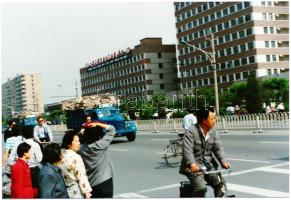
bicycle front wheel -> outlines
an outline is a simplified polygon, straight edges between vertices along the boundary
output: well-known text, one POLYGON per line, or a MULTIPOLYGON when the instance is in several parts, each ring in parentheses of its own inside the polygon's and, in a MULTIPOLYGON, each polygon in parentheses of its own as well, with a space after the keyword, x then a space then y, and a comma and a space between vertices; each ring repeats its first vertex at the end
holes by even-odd
POLYGON ((165 160, 167 164, 171 167, 176 167, 180 166, 180 164, 182 157, 182 151, 181 144, 177 143, 172 143, 166 147, 165 154, 165 160))

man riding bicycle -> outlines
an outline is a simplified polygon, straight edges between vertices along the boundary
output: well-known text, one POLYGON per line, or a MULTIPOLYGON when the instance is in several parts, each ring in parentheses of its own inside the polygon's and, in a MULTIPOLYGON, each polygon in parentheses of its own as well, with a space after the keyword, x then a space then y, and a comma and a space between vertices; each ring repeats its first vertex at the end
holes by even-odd
POLYGON ((182 148, 182 159, 180 169, 180 173, 187 176, 190 181, 193 188, 193 197, 205 197, 207 190, 205 181, 214 189, 214 193, 215 197, 220 197, 224 196, 223 186, 224 184, 224 180, 222 176, 218 173, 210 174, 196 173, 200 172, 202 167, 204 168, 206 167, 208 171, 215 170, 218 166, 216 162, 214 156, 218 160, 220 164, 224 169, 230 169, 230 164, 225 161, 224 155, 224 151, 220 142, 220 140, 214 129, 215 124, 216 120, 216 115, 212 106, 207 109, 197 110, 196 114, 198 123, 190 127, 186 132, 184 136, 182 148))

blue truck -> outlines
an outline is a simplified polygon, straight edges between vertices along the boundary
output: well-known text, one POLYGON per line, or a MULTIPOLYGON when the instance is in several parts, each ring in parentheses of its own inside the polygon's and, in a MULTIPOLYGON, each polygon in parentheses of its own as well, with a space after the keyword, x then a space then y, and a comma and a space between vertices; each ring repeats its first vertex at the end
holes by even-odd
POLYGON ((123 136, 127 136, 128 141, 134 141, 136 137, 136 133, 137 129, 136 123, 133 121, 126 121, 117 108, 112 106, 108 107, 96 108, 92 109, 66 110, 67 126, 68 129, 72 129, 78 131, 80 130, 83 123, 86 115, 90 115, 92 117, 92 121, 97 121, 112 125, 115 127, 116 131, 115 137, 123 136))

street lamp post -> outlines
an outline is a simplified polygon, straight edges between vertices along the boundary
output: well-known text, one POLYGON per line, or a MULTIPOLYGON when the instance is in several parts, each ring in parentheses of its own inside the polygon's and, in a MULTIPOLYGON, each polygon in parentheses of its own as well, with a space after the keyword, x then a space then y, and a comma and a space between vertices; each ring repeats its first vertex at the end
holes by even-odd
POLYGON ((204 53, 211 63, 211 64, 213 68, 214 74, 214 82, 215 96, 215 100, 216 112, 218 116, 219 114, 219 106, 218 89, 217 79, 216 62, 215 53, 214 38, 214 34, 211 34, 211 43, 212 51, 211 53, 197 47, 188 43, 183 40, 182 39, 181 43, 186 44, 186 45, 191 47, 204 53))

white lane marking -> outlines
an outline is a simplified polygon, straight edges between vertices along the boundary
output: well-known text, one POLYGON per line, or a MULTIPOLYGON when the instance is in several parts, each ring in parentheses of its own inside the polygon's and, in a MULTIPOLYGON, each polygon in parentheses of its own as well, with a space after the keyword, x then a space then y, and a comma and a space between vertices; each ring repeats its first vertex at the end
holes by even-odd
POLYGON ((113 197, 115 198, 150 198, 147 196, 142 195, 135 193, 123 193, 125 194, 120 194, 116 196, 113 197))
POLYGON ((169 139, 152 139, 150 140, 157 141, 169 141, 169 139))
POLYGON ((140 191, 136 193, 143 193, 156 191, 161 190, 168 189, 172 188, 179 187, 180 184, 174 184, 170 185, 159 187, 149 189, 140 191))
POLYGON ((258 143, 269 144, 289 144, 289 142, 272 142, 262 141, 258 143))
POLYGON ((254 160, 244 159, 230 158, 226 158, 226 160, 242 161, 249 162, 265 163, 272 163, 268 161, 260 161, 254 160))
POLYGON ((121 149, 111 149, 111 148, 108 150, 117 151, 127 152, 129 150, 121 149))
POLYGON ((259 171, 269 172, 274 173, 278 173, 289 174, 289 170, 287 169, 282 169, 276 168, 267 167, 259 169, 259 171))
POLYGON ((289 197, 289 193, 288 193, 277 191, 266 189, 253 187, 242 185, 235 184, 229 183, 227 183, 227 186, 228 190, 234 191, 241 192, 245 193, 258 195, 266 197, 274 197, 272 198, 281 197, 289 197))
POLYGON ((263 169, 267 167, 269 168, 282 166, 289 165, 289 162, 284 162, 286 163, 281 163, 269 166, 255 168, 247 170, 240 171, 236 172, 232 172, 232 173, 228 175, 231 176, 239 175, 243 174, 257 171, 261 169, 263 169))

